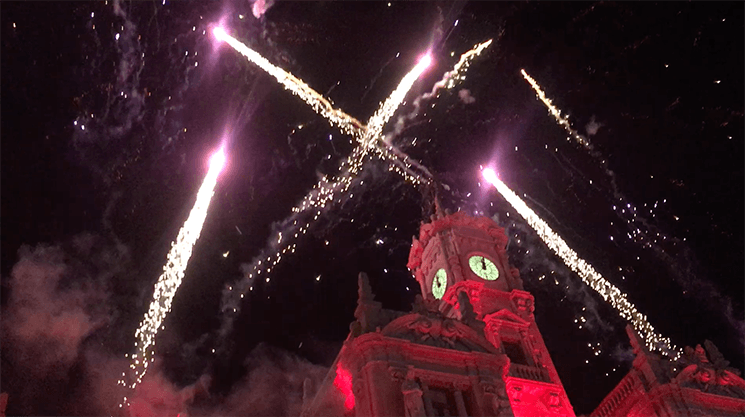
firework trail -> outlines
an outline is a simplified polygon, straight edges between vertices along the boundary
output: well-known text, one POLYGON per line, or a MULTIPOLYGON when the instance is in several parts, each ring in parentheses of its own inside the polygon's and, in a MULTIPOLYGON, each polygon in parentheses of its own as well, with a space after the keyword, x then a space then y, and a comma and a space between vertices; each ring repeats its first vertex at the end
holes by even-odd
POLYGON ((345 133, 359 139, 360 130, 364 127, 357 119, 332 106, 330 102, 302 81, 291 74, 272 64, 265 58, 236 39, 226 33, 222 27, 215 27, 212 32, 217 39, 225 42, 251 62, 258 66, 273 77, 288 90, 299 97, 315 111, 329 121, 332 125, 336 125, 345 133))
POLYGON ((683 352, 670 343, 670 339, 662 336, 656 332, 645 316, 638 311, 634 305, 627 300, 626 295, 608 281, 589 264, 583 259, 555 232, 511 190, 502 182, 498 179, 494 171, 488 168, 483 170, 482 174, 528 223, 532 227, 547 246, 573 271, 578 274, 584 283, 600 294, 603 299, 614 307, 624 319, 629 321, 644 340, 649 350, 658 350, 674 359, 678 359, 683 352))
MULTIPOLYGON (((262 256, 248 268, 242 280, 230 286, 224 294, 222 311, 237 313, 240 301, 252 287, 253 280, 260 277, 268 284, 272 279, 267 275, 281 260, 283 255, 294 252, 297 245, 294 241, 307 232, 312 222, 318 220, 322 210, 336 198, 347 192, 363 169, 365 159, 371 150, 375 151, 380 158, 389 162, 389 170, 397 172, 413 184, 428 182, 431 175, 426 169, 413 161, 409 161, 409 157, 382 141, 381 133, 371 134, 367 126, 374 126, 378 133, 401 104, 406 94, 432 61, 428 54, 405 76, 391 95, 384 101, 365 126, 356 130, 357 137, 362 139, 345 160, 341 162, 338 169, 339 173, 333 181, 324 176, 303 199, 300 204, 292 208, 293 215, 282 224, 297 226, 301 215, 306 212, 315 211, 312 218, 298 228, 278 232, 275 242, 277 246, 286 243, 272 255, 266 257, 262 256), (412 164, 416 164, 417 168, 422 174, 411 170, 412 164), (239 293, 239 298, 234 295, 239 293)), ((230 317, 221 330, 221 335, 225 335, 233 325, 230 317)))
POLYGON ((416 80, 420 77, 424 70, 430 66, 433 58, 427 53, 419 62, 401 81, 397 87, 379 108, 370 119, 366 126, 366 135, 369 140, 374 140, 380 137, 383 127, 393 115, 398 108, 416 80))
POLYGON ((325 176, 314 186, 312 191, 302 201, 300 205, 293 208, 293 213, 300 213, 310 208, 323 208, 329 201, 333 201, 334 195, 346 192, 351 185, 353 179, 357 177, 361 171, 369 149, 374 149, 380 158, 389 162, 389 170, 398 172, 407 180, 415 184, 426 182, 432 177, 430 172, 418 163, 409 160, 409 156, 382 141, 382 129, 401 104, 414 83, 431 63, 432 59, 430 55, 425 55, 413 69, 405 75, 397 87, 370 118, 362 131, 364 140, 355 148, 347 159, 340 164, 339 169, 340 173, 336 181, 330 182, 325 176), (413 163, 424 176, 411 170, 413 163))
MULTIPOLYGON (((342 132, 351 136, 358 142, 373 149, 381 158, 391 163, 391 170, 400 173, 406 179, 415 183, 426 182, 419 172, 411 170, 412 162, 399 158, 400 153, 388 151, 387 147, 378 145, 381 140, 379 132, 401 103, 406 93, 431 62, 431 56, 427 55, 406 75, 392 95, 385 101, 368 122, 368 126, 364 126, 359 120, 338 109, 333 108, 329 101, 301 80, 280 68, 273 65, 265 58, 225 32, 224 28, 216 27, 212 32, 218 40, 225 42, 252 62, 271 75, 288 90, 299 97, 315 111, 320 115, 327 119, 332 126, 338 126, 342 132)), ((420 172, 422 167, 418 166, 420 172)))
MULTIPOLYGON (((422 100, 427 100, 439 97, 439 91, 444 88, 450 90, 465 80, 465 75, 472 61, 477 57, 492 44, 493 40, 490 39, 476 45, 470 50, 461 55, 461 56, 451 71, 446 72, 440 80, 434 84, 432 90, 415 99, 413 103, 415 108, 409 115, 401 116, 396 122, 394 136, 400 134, 404 129, 406 123, 418 116, 422 100)), ((392 138, 388 137, 385 141, 391 142, 392 138)))
MULTIPOLYGON (((561 112, 546 95, 537 82, 522 68, 521 74, 534 90, 539 100, 543 102, 550 114, 556 121, 569 135, 568 140, 572 139, 579 144, 595 159, 609 179, 612 192, 611 202, 612 208, 618 217, 624 220, 631 230, 627 235, 628 239, 644 248, 650 248, 677 276, 684 277, 684 281, 678 280, 683 287, 689 287, 691 282, 697 278, 691 271, 688 265, 680 267, 681 259, 687 265, 694 256, 693 252, 679 239, 668 235, 663 232, 646 218, 638 213, 637 208, 618 188, 615 172, 607 167, 607 161, 601 153, 593 147, 588 138, 582 135, 572 128, 568 116, 563 116, 561 112), (659 240, 664 240, 678 247, 682 253, 677 259, 669 254, 665 249, 658 244, 659 240)), ((655 216, 650 209, 649 214, 655 216)), ((656 202, 653 208, 657 208, 656 202)))
POLYGON ((484 50, 490 46, 493 40, 490 39, 476 45, 470 50, 463 54, 452 70, 444 74, 443 78, 434 85, 432 90, 426 98, 428 98, 436 94, 436 92, 442 88, 450 89, 454 87, 459 83, 465 80, 465 74, 474 58, 480 55, 484 50))
MULTIPOLYGON (((431 63, 431 57, 428 53, 419 62, 402 80, 394 91, 368 121, 363 134, 366 139, 362 143, 366 145, 363 150, 358 146, 340 166, 341 173, 336 181, 329 181, 326 177, 322 178, 304 198, 299 205, 293 208, 293 213, 299 213, 313 208, 320 209, 334 199, 335 195, 342 194, 351 186, 352 179, 358 175, 362 168, 362 162, 368 154, 367 149, 373 144, 377 144, 374 148, 381 158, 390 162, 389 170, 398 172, 406 179, 415 183, 428 182, 432 179, 432 175, 427 168, 412 160, 403 152, 381 139, 382 129, 398 108, 415 81, 431 63), (416 169, 420 174, 412 175, 412 167, 416 169)), ((465 79, 465 74, 472 60, 483 52, 492 43, 491 39, 474 46, 471 50, 463 54, 452 70, 447 72, 432 91, 432 95, 440 88, 452 88, 465 79)), ((315 219, 321 213, 317 213, 315 219)))
POLYGON ((552 100, 548 98, 534 79, 526 73, 525 69, 521 69, 521 73, 523 76, 530 84, 536 93, 538 97, 546 106, 551 114, 559 125, 563 127, 576 142, 592 153, 593 148, 588 139, 572 128, 568 117, 562 116, 561 111, 553 105, 552 100))
MULTIPOLYGON (((149 363, 153 362, 154 348, 156 335, 171 307, 173 299, 184 277, 184 273, 194 246, 200 235, 214 191, 218 177, 225 164, 226 158, 225 151, 221 148, 211 156, 208 172, 198 192, 196 202, 183 226, 179 231, 177 238, 173 243, 167 257, 167 262, 155 285, 153 299, 148 310, 135 334, 137 340, 135 344, 136 352, 132 355, 130 367, 134 372, 134 379, 128 387, 133 390, 142 380, 147 371, 149 363)), ((126 386, 124 372, 118 383, 126 386)), ((120 409, 124 404, 129 405, 125 396, 123 400, 119 405, 120 409)))

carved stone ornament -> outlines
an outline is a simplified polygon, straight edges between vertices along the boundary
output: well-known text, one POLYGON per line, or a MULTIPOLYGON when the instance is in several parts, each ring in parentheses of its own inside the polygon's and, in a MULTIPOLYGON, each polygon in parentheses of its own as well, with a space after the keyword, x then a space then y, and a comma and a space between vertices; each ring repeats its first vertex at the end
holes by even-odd
POLYGON ((456 283, 448 288, 442 300, 459 310, 458 302, 458 298, 461 293, 464 292, 468 295, 469 299, 477 314, 480 314, 479 309, 481 302, 480 297, 484 287, 484 283, 480 282, 468 280, 469 281, 461 281, 456 283))
POLYGON ((393 380, 396 381, 403 381, 406 377, 407 370, 405 368, 396 366, 391 366, 390 368, 389 366, 389 371, 393 380))
POLYGON ((494 394, 496 391, 496 389, 494 385, 489 383, 482 383, 481 386, 483 392, 489 394, 494 394))
POLYGON ((745 399, 745 381, 741 378, 733 373, 726 370, 717 370, 707 362, 700 364, 692 364, 683 369, 674 380, 678 384, 683 387, 696 389, 705 392, 713 394, 745 399))
POLYGON ((438 314, 433 313, 425 314, 412 313, 395 319, 381 331, 384 336, 399 338, 409 340, 415 343, 463 351, 489 353, 499 353, 496 349, 481 335, 477 331, 458 320, 446 318, 438 314))

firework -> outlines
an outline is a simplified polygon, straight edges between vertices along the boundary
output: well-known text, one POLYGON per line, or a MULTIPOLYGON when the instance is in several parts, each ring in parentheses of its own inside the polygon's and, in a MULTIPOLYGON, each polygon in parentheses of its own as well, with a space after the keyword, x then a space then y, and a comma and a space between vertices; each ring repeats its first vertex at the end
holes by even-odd
MULTIPOLYGON (((171 309, 173 299, 184 277, 184 273, 194 246, 200 235, 217 181, 218 176, 224 167, 226 160, 225 149, 221 148, 211 156, 208 172, 197 194, 196 202, 183 226, 180 230, 176 240, 172 243, 163 272, 155 284, 153 298, 148 310, 135 333, 136 340, 135 345, 136 352, 132 354, 130 368, 135 373, 129 388, 134 389, 142 380, 147 371, 149 364, 153 362, 155 340, 158 330, 162 328, 163 321, 171 309)), ((126 386, 124 373, 118 384, 126 386)), ((126 396, 119 406, 129 405, 126 396)))
MULTIPOLYGON (((522 75, 535 91, 538 99, 542 101, 554 119, 568 134, 567 140, 573 139, 577 143, 585 148, 589 155, 595 159, 609 179, 612 193, 611 208, 628 226, 630 230, 626 235, 628 239, 644 248, 651 248, 666 263, 676 269, 676 273, 689 274, 685 271, 673 266, 679 262, 657 243, 666 240, 674 245, 682 244, 681 240, 663 232, 642 215, 644 210, 648 216, 657 217, 653 210, 657 208, 658 202, 654 202, 654 207, 644 205, 639 207, 631 202, 618 187, 615 173, 608 167, 606 159, 598 150, 593 147, 588 138, 578 133, 572 126, 568 117, 562 115, 561 110, 556 107, 537 83, 525 70, 521 70, 522 75)), ((676 222, 678 217, 674 216, 676 222)), ((590 179, 590 184, 594 183, 590 179)))
POLYGON ((490 39, 476 45, 470 50, 463 54, 452 70, 444 74, 443 78, 433 86, 433 91, 429 94, 433 94, 441 88, 451 89, 459 83, 465 80, 465 75, 473 59, 481 54, 484 50, 490 46, 493 40, 490 39))
POLYGON ((599 293, 603 299, 611 304, 619 313, 622 317, 630 322, 643 338, 648 348, 652 350, 659 350, 663 353, 676 359, 683 353, 672 344, 670 340, 655 332, 654 328, 647 320, 646 316, 640 313, 633 304, 628 301, 626 295, 609 282, 588 263, 569 247, 565 241, 555 232, 511 190, 502 182, 498 179, 494 171, 488 168, 483 170, 482 174, 528 223, 551 250, 573 271, 579 275, 583 282, 599 293))
POLYGON ((214 37, 226 43, 253 63, 272 76, 288 90, 299 97, 315 111, 329 121, 332 125, 336 125, 345 133, 355 137, 360 137, 362 125, 358 120, 338 109, 335 109, 329 101, 302 81, 290 73, 272 64, 265 58, 225 32, 223 28, 217 27, 213 29, 214 37))
MULTIPOLYGON (((403 152, 383 140, 382 130, 401 104, 415 82, 432 63, 432 57, 429 53, 424 55, 413 69, 406 74, 397 87, 370 118, 365 126, 341 110, 332 108, 328 101, 301 81, 283 70, 270 64, 267 60, 237 40, 227 35, 221 27, 212 31, 218 39, 226 42, 233 48, 273 76, 288 89, 296 94, 334 125, 340 126, 343 131, 350 134, 358 143, 348 157, 340 163, 335 180, 325 176, 320 179, 298 205, 292 208, 293 215, 285 222, 294 226, 294 232, 278 232, 274 240, 279 248, 272 255, 259 257, 241 281, 228 287, 223 300, 223 311, 238 312, 240 302, 252 288, 253 279, 262 278, 265 283, 271 282, 269 274, 284 256, 295 252, 298 238, 306 234, 312 222, 318 219, 325 208, 347 192, 364 167, 365 160, 372 152, 389 164, 389 171, 396 172, 412 184, 428 183, 433 179, 430 172, 403 152), (298 216, 309 211, 313 217, 301 223, 298 216)), ((489 40, 479 44, 463 55, 453 69, 444 75, 435 90, 443 87, 452 88, 464 79, 464 75, 471 61, 493 42, 489 40)), ((221 331, 222 335, 230 328, 232 320, 228 319, 221 331)))
POLYGON ((561 111, 553 105, 552 100, 548 98, 544 92, 533 78, 523 69, 521 69, 521 73, 523 76, 530 84, 536 93, 538 97, 545 105, 558 124, 564 128, 570 136, 572 138, 578 143, 587 149, 592 151, 592 146, 588 140, 582 135, 572 128, 568 117, 562 116, 561 111))
POLYGON ((401 104, 406 95, 413 85, 416 80, 421 76, 425 69, 431 65, 432 59, 431 55, 426 54, 418 63, 401 81, 397 87, 373 115, 368 122, 366 128, 366 135, 371 141, 380 138, 383 127, 392 116, 401 104))

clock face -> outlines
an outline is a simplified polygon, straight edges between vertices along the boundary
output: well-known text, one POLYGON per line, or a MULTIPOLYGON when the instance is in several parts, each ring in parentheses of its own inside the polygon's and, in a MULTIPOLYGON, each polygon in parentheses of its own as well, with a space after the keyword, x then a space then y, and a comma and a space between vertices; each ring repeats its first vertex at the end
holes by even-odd
POLYGON ((447 287, 447 272, 441 268, 436 273, 433 279, 432 284, 432 293, 436 299, 440 300, 443 296, 447 287))
POLYGON ((499 271, 494 263, 490 259, 478 255, 469 257, 469 265, 471 269, 476 275, 485 280, 493 281, 498 279, 499 275, 499 271))

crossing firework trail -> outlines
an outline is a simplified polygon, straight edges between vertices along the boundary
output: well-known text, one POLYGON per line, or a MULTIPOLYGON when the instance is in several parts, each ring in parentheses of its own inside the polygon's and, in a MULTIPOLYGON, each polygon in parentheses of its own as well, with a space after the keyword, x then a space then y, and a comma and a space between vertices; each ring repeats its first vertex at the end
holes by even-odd
MULTIPOLYGON (((243 279, 228 287, 223 296, 222 311, 237 313, 242 299, 253 287, 254 279, 261 278, 268 284, 271 280, 268 274, 281 260, 284 255, 294 253, 297 245, 296 240, 307 232, 311 222, 317 220, 326 206, 349 190, 355 178, 360 174, 371 151, 388 164, 390 171, 396 172, 412 184, 429 183, 433 175, 424 167, 385 140, 382 134, 383 128, 401 105, 408 92, 416 81, 431 64, 432 58, 430 54, 425 54, 411 71, 405 75, 397 87, 364 125, 341 110, 333 108, 330 103, 301 80, 273 65, 260 55, 226 33, 224 29, 218 27, 213 30, 216 38, 223 41, 270 74, 287 89, 297 95, 319 114, 327 118, 331 124, 339 127, 344 132, 351 135, 358 143, 347 158, 341 162, 335 179, 331 180, 324 175, 296 207, 292 207, 293 214, 282 223, 298 225, 302 213, 311 212, 312 219, 289 231, 280 231, 273 240, 279 248, 272 255, 262 254, 248 267, 243 279)), ((455 67, 445 75, 436 88, 451 88, 462 81, 471 61, 493 42, 489 40, 477 45, 471 50, 462 55, 455 67)), ((233 318, 229 314, 220 331, 220 336, 225 336, 232 327, 233 318)))

